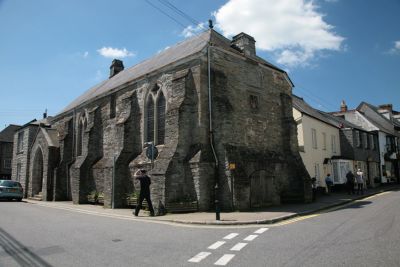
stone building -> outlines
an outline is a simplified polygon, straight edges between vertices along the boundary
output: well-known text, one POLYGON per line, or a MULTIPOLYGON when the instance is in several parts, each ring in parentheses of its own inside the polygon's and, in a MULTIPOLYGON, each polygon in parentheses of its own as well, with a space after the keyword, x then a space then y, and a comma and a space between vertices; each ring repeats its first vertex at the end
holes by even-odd
MULTIPOLYGON (((12 173, 12 179, 20 182, 24 189, 25 197, 31 196, 42 195, 42 187, 47 188, 47 182, 53 179, 47 179, 47 175, 53 175, 42 167, 47 166, 54 166, 49 162, 57 163, 57 148, 53 149, 56 155, 49 154, 44 147, 41 150, 35 149, 35 155, 32 155, 32 150, 34 141, 39 146, 41 136, 44 131, 48 137, 47 131, 53 133, 51 136, 55 143, 56 141, 55 130, 50 128, 49 120, 52 117, 46 118, 46 114, 42 120, 33 120, 20 127, 15 133, 14 138, 12 173)), ((53 142, 50 140, 46 141, 46 147, 51 146, 53 142)), ((43 193, 47 196, 47 189, 43 193)), ((49 190, 51 190, 51 185, 49 185, 49 190)))
POLYGON ((0 132, 0 179, 11 179, 12 165, 13 147, 14 135, 15 131, 21 126, 9 124, 11 125, 8 126, 0 132))
MULTIPOLYGON (((120 60, 114 60, 110 68, 110 78, 85 92, 50 121, 51 127, 41 126, 31 146, 27 179, 33 183, 42 176, 43 200, 71 200, 75 203, 86 203, 90 192, 95 191, 104 193, 104 207, 122 207, 126 205, 126 195, 138 188, 132 174, 139 168, 147 168, 152 178, 151 193, 154 204, 159 213, 163 213, 170 202, 197 201, 199 210, 211 210, 216 197, 224 210, 241 210, 262 207, 287 201, 306 201, 310 199, 309 176, 299 156, 296 133, 296 125, 292 116, 292 83, 284 71, 267 62, 256 55, 255 40, 249 35, 242 33, 229 40, 211 29, 180 43, 126 70, 120 60), (147 156, 145 145, 154 144, 159 152, 153 163, 147 156)), ((29 194, 37 193, 33 189, 29 194)))

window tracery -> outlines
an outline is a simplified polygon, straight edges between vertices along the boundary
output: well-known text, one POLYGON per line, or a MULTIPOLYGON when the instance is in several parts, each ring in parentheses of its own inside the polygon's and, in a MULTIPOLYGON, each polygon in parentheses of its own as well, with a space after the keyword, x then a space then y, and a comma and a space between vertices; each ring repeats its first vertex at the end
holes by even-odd
POLYGON ((162 91, 158 85, 155 85, 150 91, 147 96, 146 104, 145 109, 145 131, 145 141, 158 145, 164 144, 165 140, 165 135, 166 103, 166 99, 162 91))

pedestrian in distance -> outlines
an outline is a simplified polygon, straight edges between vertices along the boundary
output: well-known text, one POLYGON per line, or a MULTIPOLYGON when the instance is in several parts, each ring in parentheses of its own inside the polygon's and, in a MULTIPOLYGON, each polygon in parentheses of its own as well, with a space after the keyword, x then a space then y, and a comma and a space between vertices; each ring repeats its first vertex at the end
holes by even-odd
POLYGON ((347 181, 346 180, 347 190, 349 195, 354 194, 355 194, 354 186, 355 184, 355 177, 351 170, 350 169, 346 175, 347 181))
POLYGON ((332 178, 331 178, 329 173, 328 173, 325 179, 325 181, 327 189, 327 193, 330 194, 332 190, 333 182, 332 178))
POLYGON ((364 178, 363 173, 360 168, 359 170, 358 168, 358 171, 356 173, 357 191, 357 194, 363 194, 364 192, 363 185, 364 187, 364 178))
POLYGON ((312 202, 315 202, 316 201, 317 189, 317 181, 315 177, 314 176, 311 180, 312 192, 312 202))
POLYGON ((135 216, 138 216, 139 212, 142 207, 142 204, 143 200, 146 200, 150 212, 150 216, 154 216, 154 211, 151 200, 150 195, 150 188, 151 180, 149 176, 147 175, 147 171, 143 169, 141 169, 136 172, 134 176, 140 183, 140 190, 139 199, 136 207, 134 213, 135 216))

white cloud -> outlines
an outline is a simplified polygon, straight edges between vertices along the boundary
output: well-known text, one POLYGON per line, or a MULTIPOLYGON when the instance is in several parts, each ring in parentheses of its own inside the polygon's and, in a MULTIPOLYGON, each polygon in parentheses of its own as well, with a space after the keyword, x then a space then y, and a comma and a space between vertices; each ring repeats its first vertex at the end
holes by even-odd
POLYGON ((191 37, 200 32, 206 29, 205 24, 206 23, 201 23, 195 26, 190 25, 183 30, 181 34, 183 36, 186 38, 191 37))
POLYGON ((394 43, 394 47, 389 51, 391 54, 399 54, 400 52, 400 39, 399 41, 395 41, 394 43))
POLYGON ((109 47, 102 47, 102 48, 97 50, 98 53, 103 56, 109 58, 120 58, 131 57, 135 56, 135 53, 133 52, 128 51, 126 48, 121 49, 109 47))
POLYGON ((276 55, 278 55, 277 60, 278 63, 283 65, 290 66, 296 66, 301 65, 305 66, 308 65, 308 61, 313 57, 313 52, 309 51, 303 51, 287 50, 283 50, 276 55))
POLYGON ((323 19, 323 14, 319 13, 316 6, 313 1, 301 0, 231 0, 214 13, 218 28, 221 29, 224 35, 231 36, 235 35, 241 32, 245 32, 253 36, 256 40, 256 48, 271 52, 276 58, 277 62, 290 67, 309 64, 322 51, 332 50, 337 51, 341 51, 344 38, 336 34, 333 30, 333 26, 326 23, 323 19))
POLYGON ((83 58, 87 58, 89 54, 88 50, 87 52, 86 50, 83 54, 83 58))

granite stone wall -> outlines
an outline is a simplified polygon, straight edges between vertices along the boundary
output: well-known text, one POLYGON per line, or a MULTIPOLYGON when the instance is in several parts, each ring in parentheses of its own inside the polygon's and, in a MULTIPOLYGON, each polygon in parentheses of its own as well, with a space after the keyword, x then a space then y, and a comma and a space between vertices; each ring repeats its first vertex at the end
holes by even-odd
POLYGON ((291 86, 284 74, 255 60, 216 48, 211 48, 211 85, 212 133, 209 128, 209 116, 208 59, 206 50, 182 62, 171 64, 114 89, 109 93, 77 107, 72 111, 55 118, 52 128, 58 130, 59 150, 42 149, 47 182, 52 184, 46 194, 46 200, 53 199, 57 200, 72 199, 74 203, 87 203, 90 192, 95 191, 104 193, 104 207, 125 207, 127 194, 138 191, 139 185, 133 175, 140 168, 147 169, 152 180, 151 194, 157 214, 164 214, 169 203, 188 201, 197 201, 200 210, 209 210, 214 208, 215 199, 219 199, 223 210, 243 210, 281 203, 285 199, 306 200, 310 191, 307 174, 298 152, 296 126, 292 118, 291 86), (165 122, 165 141, 161 144, 157 144, 158 156, 152 163, 146 156, 147 127, 146 100, 151 95, 157 96, 162 93, 166 99, 165 122), (211 148, 211 138, 215 147, 216 159, 211 148), (214 191, 217 183, 220 190, 214 191))
POLYGON ((27 126, 15 132, 14 139, 13 152, 12 175, 12 180, 18 180, 17 177, 18 172, 17 169, 19 163, 21 167, 20 172, 20 182, 24 190, 24 196, 27 197, 28 195, 29 182, 30 154, 30 148, 32 144, 37 132, 38 126, 27 126), (22 151, 18 151, 18 133, 24 132, 22 151))
POLYGON ((71 181, 69 173, 69 169, 73 161, 74 142, 73 129, 73 118, 70 116, 64 118, 61 120, 56 122, 53 127, 57 129, 59 141, 59 155, 60 161, 58 165, 55 169, 54 186, 54 200, 59 201, 64 200, 72 200, 71 191, 71 181))
POLYGON ((304 200, 305 190, 309 193, 308 187, 304 187, 305 181, 309 178, 298 152, 296 126, 292 116, 291 95, 291 86, 281 72, 259 65, 256 61, 221 51, 217 49, 212 49, 212 78, 213 120, 215 141, 218 158, 220 162, 218 172, 218 180, 220 189, 219 198, 224 209, 245 209, 251 208, 251 192, 252 173, 259 171, 266 173, 264 194, 273 194, 260 205, 279 204, 281 196, 297 197, 298 200, 304 200), (229 169, 230 164, 234 164, 236 169, 229 169), (272 184, 269 180, 273 180, 272 184))

